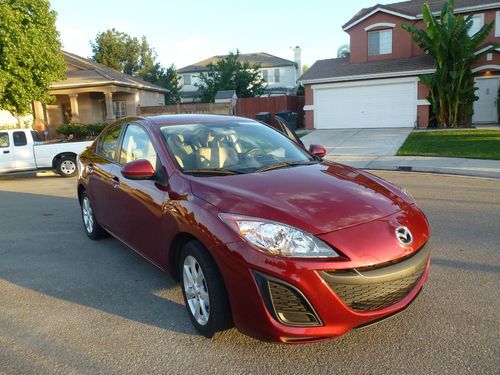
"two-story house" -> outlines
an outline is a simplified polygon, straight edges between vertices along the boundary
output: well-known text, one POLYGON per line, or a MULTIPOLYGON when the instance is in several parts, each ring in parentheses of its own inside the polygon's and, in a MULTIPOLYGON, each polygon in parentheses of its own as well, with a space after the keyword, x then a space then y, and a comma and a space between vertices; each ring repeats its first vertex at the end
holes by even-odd
MULTIPOLYGON (((429 119, 428 89, 419 80, 419 75, 436 71, 433 59, 425 54, 413 41, 410 34, 401 28, 402 23, 412 24, 423 29, 425 25, 422 19, 422 5, 426 2, 430 3, 431 11, 439 14, 444 1, 440 0, 412 0, 362 9, 343 26, 343 30, 350 35, 350 57, 321 60, 317 61, 299 80, 305 87, 305 95, 306 127, 319 129, 328 128, 359 128, 428 126, 429 119)), ((480 98, 474 103, 473 123, 495 123, 498 118, 496 104, 500 75, 500 49, 484 56, 472 69, 478 73, 475 84, 478 89, 475 94, 480 98)), ((473 26, 470 32, 474 33, 487 22, 496 21, 495 26, 482 48, 500 43, 500 2, 493 0, 455 0, 455 10, 456 14, 473 15, 473 26)))
MULTIPOLYGON (((239 54, 238 61, 247 61, 251 64, 260 64, 261 68, 259 69, 261 77, 266 81, 266 93, 270 94, 275 93, 280 93, 289 94, 294 92, 297 87, 297 79, 300 75, 301 63, 301 52, 300 47, 294 47, 294 61, 287 60, 264 52, 257 53, 239 54)), ((180 79, 180 90, 182 102, 192 102, 198 95, 196 84, 200 82, 199 75, 208 71, 208 65, 213 64, 227 56, 221 55, 217 55, 182 68, 177 71, 180 79)))

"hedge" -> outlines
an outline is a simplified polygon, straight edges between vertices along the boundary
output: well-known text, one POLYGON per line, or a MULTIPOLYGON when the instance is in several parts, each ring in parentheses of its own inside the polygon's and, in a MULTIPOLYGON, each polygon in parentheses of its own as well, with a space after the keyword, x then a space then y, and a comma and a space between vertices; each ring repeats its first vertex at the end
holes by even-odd
POLYGON ((108 124, 104 123, 86 124, 73 123, 71 124, 64 124, 57 127, 56 132, 61 135, 68 137, 72 134, 75 139, 79 139, 91 137, 96 137, 104 128, 108 124))

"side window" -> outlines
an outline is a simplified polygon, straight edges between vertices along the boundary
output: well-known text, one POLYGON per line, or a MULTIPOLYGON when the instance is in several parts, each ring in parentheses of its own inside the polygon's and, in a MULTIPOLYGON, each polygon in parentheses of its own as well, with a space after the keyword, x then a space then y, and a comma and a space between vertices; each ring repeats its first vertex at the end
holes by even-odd
POLYGON ((109 130, 101 136, 99 141, 97 147, 96 153, 101 156, 107 159, 114 160, 117 152, 118 140, 120 135, 121 127, 117 126, 109 130))
POLYGON ((27 140, 25 132, 21 132, 19 131, 13 133, 13 138, 14 146, 23 146, 27 145, 27 140))
POLYGON ((39 132, 37 131, 31 131, 32 137, 35 142, 42 142, 42 140, 39 132))
POLYGON ((143 128, 137 125, 132 124, 127 127, 123 140, 121 149, 120 162, 122 165, 136 160, 144 159, 149 160, 152 166, 156 167, 157 156, 153 146, 148 136, 143 128))
POLYGON ((10 146, 9 140, 9 136, 8 133, 4 132, 0 132, 0 148, 6 148, 10 146))

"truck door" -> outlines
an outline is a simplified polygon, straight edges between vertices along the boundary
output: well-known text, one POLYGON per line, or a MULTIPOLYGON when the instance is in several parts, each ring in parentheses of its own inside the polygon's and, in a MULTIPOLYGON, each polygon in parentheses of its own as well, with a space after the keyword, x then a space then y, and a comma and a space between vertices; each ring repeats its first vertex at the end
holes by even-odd
POLYGON ((9 133, 0 131, 0 173, 14 170, 14 165, 13 152, 12 150, 13 146, 11 141, 9 138, 9 133))
POLYGON ((28 143, 27 135, 25 131, 14 131, 12 134, 13 138, 13 142, 14 166, 16 170, 25 170, 32 169, 36 168, 36 164, 34 158, 34 153, 33 146, 31 142, 28 143))

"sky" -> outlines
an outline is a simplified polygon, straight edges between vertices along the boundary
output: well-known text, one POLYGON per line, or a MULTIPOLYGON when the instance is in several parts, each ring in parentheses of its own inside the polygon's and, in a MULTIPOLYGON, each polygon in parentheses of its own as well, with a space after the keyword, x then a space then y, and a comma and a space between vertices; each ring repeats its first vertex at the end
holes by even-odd
POLYGON ((312 65, 316 60, 336 57, 338 47, 350 41, 347 34, 340 27, 362 8, 372 6, 377 3, 390 3, 395 1, 367 0, 253 0, 249 1, 227 0, 162 0, 87 0, 83 2, 72 0, 51 0, 51 7, 58 13, 56 24, 61 36, 64 50, 86 57, 91 55, 90 41, 94 40, 97 33, 112 28, 137 37, 146 36, 151 46, 155 48, 160 63, 165 66, 172 64, 179 68, 215 55, 225 54, 238 48, 242 53, 265 52, 284 58, 293 60, 293 52, 291 47, 298 45, 302 48, 302 64, 312 65))

